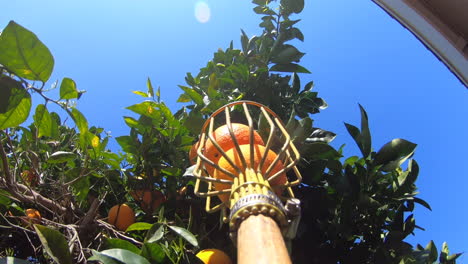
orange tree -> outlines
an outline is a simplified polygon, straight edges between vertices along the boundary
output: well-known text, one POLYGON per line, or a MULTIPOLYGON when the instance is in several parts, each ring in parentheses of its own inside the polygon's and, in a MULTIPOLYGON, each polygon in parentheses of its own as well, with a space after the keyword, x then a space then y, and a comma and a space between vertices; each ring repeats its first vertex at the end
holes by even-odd
MULTIPOLYGON (((305 54, 291 44, 291 40, 303 41, 304 37, 297 25, 301 20, 291 18, 302 12, 304 0, 283 0, 279 1, 253 0, 254 12, 261 15, 261 35, 249 37, 242 30, 240 50, 231 43, 227 49, 217 51, 212 59, 195 75, 187 74, 178 102, 185 103, 181 109, 173 113, 162 100, 159 89, 155 91, 148 78, 146 91, 133 92, 142 97, 142 102, 128 107, 129 115, 124 117, 130 133, 116 138, 123 152, 114 154, 107 146, 110 136, 101 128, 89 125, 85 117, 76 106, 84 91, 78 91, 72 78, 64 78, 58 86, 59 98, 52 98, 46 85, 53 69, 54 59, 49 50, 33 33, 12 21, 0 36, 0 261, 11 260, 20 263, 85 263, 90 260, 106 263, 195 263, 201 261, 194 256, 202 249, 219 248, 235 260, 235 249, 228 239, 228 230, 218 215, 205 213, 203 200, 193 195, 193 183, 188 152, 197 139, 202 124, 210 114, 224 104, 238 100, 252 100, 267 105, 281 117, 301 153, 302 158, 299 167, 305 181, 293 190, 302 202, 302 213, 296 237, 288 240, 293 263, 454 263, 459 254, 450 255, 446 243, 439 253, 432 241, 425 246, 410 246, 404 239, 418 227, 412 213, 416 203, 430 209, 426 202, 416 197, 416 181, 419 169, 413 155, 416 145, 403 139, 395 139, 375 151, 372 145, 367 114, 360 105, 361 123, 359 128, 350 124, 344 124, 360 149, 359 155, 346 158, 329 144, 335 137, 334 133, 315 127, 311 117, 328 106, 313 89, 313 82, 302 85, 298 74, 310 72, 298 63, 305 54), (122 232, 107 220, 109 209, 124 202, 136 212, 136 222, 122 232), (28 209, 35 209, 42 216, 28 221, 28 209), (39 99, 32 110, 32 94, 39 99), (58 106, 59 112, 50 111, 51 105, 58 106), (30 115, 30 125, 23 124, 30 115)), ((264 119, 255 120, 259 134, 263 136, 269 131, 264 119)), ((233 121, 242 122, 242 116, 233 112, 233 121)))

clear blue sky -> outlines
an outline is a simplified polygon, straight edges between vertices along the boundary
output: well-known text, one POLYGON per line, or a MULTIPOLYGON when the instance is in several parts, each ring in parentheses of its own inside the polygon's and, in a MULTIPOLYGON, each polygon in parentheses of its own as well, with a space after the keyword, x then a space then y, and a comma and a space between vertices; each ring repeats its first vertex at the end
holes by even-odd
MULTIPOLYGON (((336 132, 335 146, 346 143, 346 156, 360 153, 343 126, 343 122, 359 124, 358 102, 365 107, 369 116, 374 148, 378 149, 389 140, 400 137, 418 144, 415 157, 421 168, 417 183, 421 197, 432 205, 432 213, 420 206, 415 210, 416 223, 427 231, 416 231, 416 237, 410 237, 409 242, 425 244, 432 238, 440 251, 441 242, 448 241, 452 252, 468 252, 467 198, 468 176, 466 148, 468 150, 468 91, 445 66, 410 33, 371 1, 325 0, 306 1, 305 11, 297 17, 303 19, 298 25, 305 35, 305 42, 297 44, 306 54, 302 62, 313 74, 301 75, 303 82, 314 80, 316 90, 329 104, 329 108, 314 117, 316 126, 336 132)), ((248 35, 260 34, 259 17, 253 13, 251 1, 205 0, 212 13, 206 23, 199 22, 194 16, 197 0, 178 0, 168 1, 148 0, 82 1, 18 0, 1 3, 0 27, 4 28, 10 20, 14 20, 37 34, 55 56, 55 69, 51 80, 60 80, 64 77, 75 79, 78 89, 88 90, 78 104, 78 108, 86 115, 90 124, 103 127, 115 137, 129 133, 121 116, 130 115, 125 107, 140 101, 139 97, 132 94, 131 90, 145 90, 146 77, 150 77, 154 86, 161 86, 162 98, 175 112, 181 106, 176 103, 186 72, 198 73, 218 48, 227 48, 231 39, 239 49, 240 28, 244 29, 248 35)), ((468 259, 465 255, 460 262, 468 259)))

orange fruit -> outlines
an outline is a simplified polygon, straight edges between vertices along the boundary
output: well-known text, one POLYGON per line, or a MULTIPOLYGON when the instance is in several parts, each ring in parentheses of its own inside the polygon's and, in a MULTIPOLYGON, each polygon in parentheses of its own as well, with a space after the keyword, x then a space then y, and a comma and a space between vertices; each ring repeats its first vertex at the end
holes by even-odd
POLYGON ((31 223, 35 223, 36 224, 40 223, 41 219, 42 219, 41 215, 39 211, 35 209, 26 209, 25 213, 26 215, 26 216, 31 223))
POLYGON ((135 200, 136 201, 140 203, 140 205, 145 212, 150 214, 156 209, 163 203, 167 200, 166 199, 163 193, 158 190, 135 190, 137 191, 132 191, 130 194, 135 200))
POLYGON ((200 141, 198 141, 194 144, 193 144, 189 152, 189 158, 191 165, 194 165, 196 163, 197 155, 197 150, 199 146, 200 141))
POLYGON ((195 255, 205 264, 232 264, 232 262, 230 258, 227 254, 220 250, 216 249, 205 249, 200 251, 195 255))
MULTIPOLYGON (((235 148, 233 138, 232 138, 227 125, 222 126, 217 128, 213 133, 213 137, 215 140, 225 152, 233 148, 235 148)), ((232 123, 232 130, 235 137, 239 145, 250 144, 250 130, 249 126, 243 124, 237 123, 232 123)), ((207 158, 215 163, 223 156, 218 150, 211 140, 207 138, 204 151, 203 153, 207 158)), ((254 130, 253 133, 253 143, 260 145, 265 145, 260 135, 254 130)), ((213 177, 214 167, 207 165, 206 168, 209 174, 213 177)))
MULTIPOLYGON (((254 147, 254 164, 253 168, 255 171, 265 153, 265 147, 261 145, 256 144, 254 147)), ((227 151, 226 154, 241 170, 246 170, 242 165, 241 159, 236 149, 234 148, 227 151)), ((263 165, 261 169, 261 173, 264 174, 269 167, 273 162, 277 156, 276 152, 269 150, 263 165)), ((221 157, 218 162, 219 166, 234 174, 237 174, 237 172, 224 157, 221 157)), ((250 145, 246 144, 247 145, 241 145, 240 148, 241 152, 247 163, 247 166, 250 167, 250 145)), ((273 187, 279 185, 283 185, 287 182, 286 173, 284 172, 277 177, 269 184, 273 187)), ((217 169, 214 172, 214 178, 232 180, 232 178, 228 175, 217 169)), ((284 168, 283 164, 280 159, 273 168, 269 175, 269 177, 273 175, 284 168)), ((231 188, 231 185, 227 184, 219 183, 214 183, 215 190, 221 190, 231 188)), ((218 197, 224 202, 228 201, 229 197, 229 194, 223 194, 218 197)), ((284 188, 274 188, 279 196, 284 188)))
POLYGON ((113 225, 117 227, 118 230, 124 231, 132 224, 135 222, 135 214, 132 208, 125 204, 120 204, 122 205, 116 205, 111 208, 108 214, 108 222, 113 225))

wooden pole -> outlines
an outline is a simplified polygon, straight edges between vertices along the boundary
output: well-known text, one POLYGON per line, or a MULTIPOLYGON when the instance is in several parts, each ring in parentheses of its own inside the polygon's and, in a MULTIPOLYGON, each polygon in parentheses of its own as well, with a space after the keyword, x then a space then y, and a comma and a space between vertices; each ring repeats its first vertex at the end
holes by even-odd
POLYGON ((237 235, 237 240, 238 254, 237 258, 239 264, 290 264, 291 262, 285 243, 280 230, 276 222, 270 217, 261 214, 257 215, 251 215, 240 224, 237 235))

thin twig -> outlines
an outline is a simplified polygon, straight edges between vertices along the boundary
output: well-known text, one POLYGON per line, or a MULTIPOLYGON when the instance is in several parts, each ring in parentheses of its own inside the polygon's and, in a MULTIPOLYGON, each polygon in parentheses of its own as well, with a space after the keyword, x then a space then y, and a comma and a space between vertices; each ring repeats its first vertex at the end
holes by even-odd
POLYGON ((113 226, 106 222, 102 220, 97 220, 97 223, 101 226, 112 232, 115 235, 119 237, 129 241, 140 246, 144 244, 143 243, 125 235, 121 232, 114 229, 113 226))

